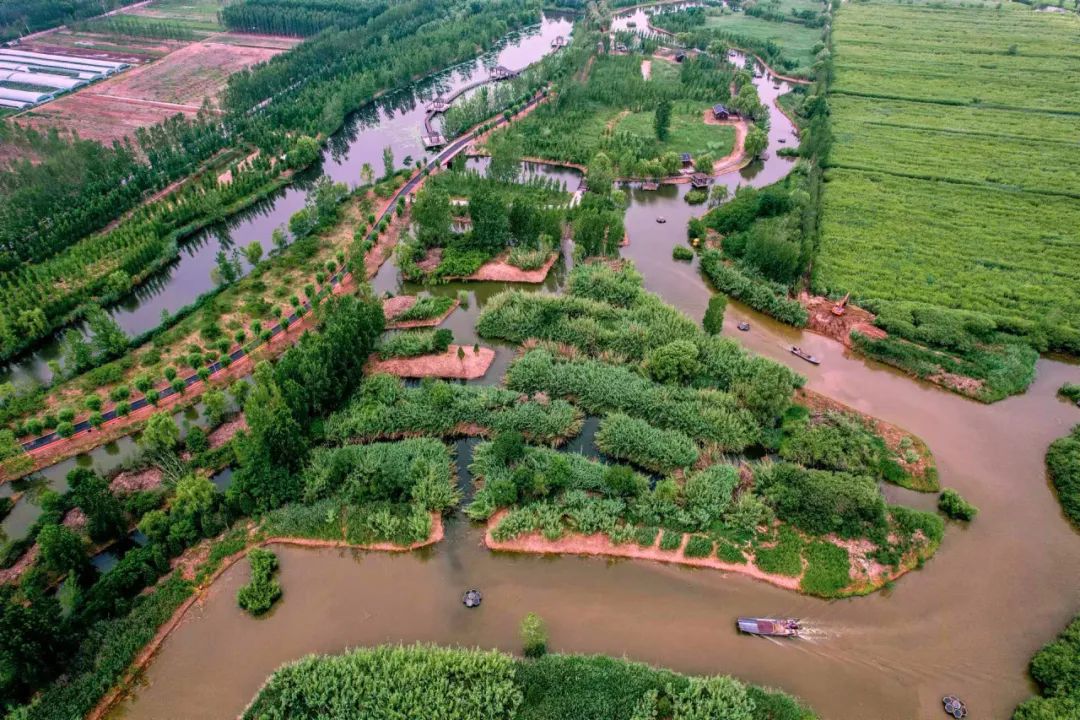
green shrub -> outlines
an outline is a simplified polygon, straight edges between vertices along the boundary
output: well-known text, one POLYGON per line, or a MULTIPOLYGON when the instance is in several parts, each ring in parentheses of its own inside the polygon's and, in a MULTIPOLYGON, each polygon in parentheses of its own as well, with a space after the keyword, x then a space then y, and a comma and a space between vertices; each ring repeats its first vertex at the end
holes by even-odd
POLYGON ((808 321, 808 312, 797 300, 791 299, 779 293, 766 282, 755 279, 733 266, 726 263, 721 253, 715 250, 704 250, 701 254, 701 267, 713 285, 719 290, 770 316, 796 327, 805 327, 808 321))
POLYGON ((1047 468, 1059 500, 1066 515, 1076 527, 1080 528, 1080 424, 1072 429, 1070 434, 1053 442, 1048 450, 1046 457, 1047 468))
POLYGON ((454 339, 451 331, 447 329, 434 330, 401 332, 391 335, 380 343, 377 349, 381 357, 385 358, 398 357, 414 357, 424 355, 444 353, 454 339))
POLYGON ((540 616, 534 613, 528 613, 521 622, 520 633, 525 656, 531 658, 539 658, 547 653, 548 633, 545 624, 540 616))
POLYGON ((705 535, 692 535, 688 541, 684 551, 685 556, 691 558, 702 558, 709 557, 713 554, 714 545, 713 541, 705 535))
POLYGON ((282 592, 280 585, 274 577, 278 564, 276 555, 269 551, 255 547, 247 554, 252 575, 249 583, 241 587, 237 594, 237 601, 240 607, 256 617, 268 611, 281 596, 282 592))
POLYGON ((1074 402, 1075 403, 1080 403, 1080 384, 1066 383, 1059 389, 1058 394, 1065 398, 1074 402))
POLYGON ((773 506, 778 517, 813 535, 837 534, 843 537, 861 537, 885 531, 887 523, 885 502, 875 480, 865 476, 805 469, 789 463, 777 463, 757 467, 755 474, 757 489, 773 506))
POLYGON ((659 528, 650 526, 639 526, 634 531, 634 542, 642 547, 652 547, 656 542, 657 536, 660 531, 659 528))
POLYGON ((821 541, 813 541, 805 548, 805 556, 807 563, 806 571, 801 582, 801 589, 808 594, 824 597, 835 597, 851 583, 850 572, 850 558, 847 550, 832 543, 821 541))
POLYGON ((794 577, 802 574, 802 552, 804 543, 798 533, 786 526, 780 526, 777 541, 773 547, 756 547, 754 553, 754 561, 758 568, 765 572, 775 574, 794 577))
POLYGON ((417 299, 415 303, 400 315, 394 318, 395 321, 415 321, 428 320, 442 316, 453 304, 453 298, 441 296, 426 296, 417 299))
POLYGON ((596 436, 597 447, 609 456, 630 461, 645 468, 659 472, 668 472, 693 465, 699 457, 698 448, 690 437, 678 431, 659 429, 644 421, 622 414, 612 414, 602 420, 596 436))
POLYGON ((951 489, 947 489, 939 495, 938 504, 938 508, 948 517, 955 520, 970 521, 974 519, 978 512, 977 508, 963 499, 958 492, 951 489))
POLYGON ((659 544, 659 549, 666 551, 676 551, 681 545, 683 537, 683 533, 664 529, 659 544))
POLYGON ((716 293, 711 295, 708 304, 702 323, 704 330, 711 335, 718 335, 722 332, 724 316, 727 302, 727 298, 725 294, 716 293))
POLYGON ((720 540, 716 545, 716 555, 721 561, 731 563, 745 564, 747 561, 745 556, 739 546, 725 540, 720 540))
POLYGON ((693 251, 687 247, 682 245, 678 245, 673 248, 672 256, 675 261, 692 261, 694 256, 693 251))

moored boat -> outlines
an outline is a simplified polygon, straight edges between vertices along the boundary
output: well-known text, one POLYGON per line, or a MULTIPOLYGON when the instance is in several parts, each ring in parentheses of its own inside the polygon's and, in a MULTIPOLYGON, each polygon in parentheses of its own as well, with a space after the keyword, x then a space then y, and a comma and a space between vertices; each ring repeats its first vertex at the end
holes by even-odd
POLYGON ((821 361, 811 354, 796 346, 792 346, 790 352, 795 355, 817 366, 821 361))
POLYGON ((742 632, 755 635, 785 637, 793 637, 798 636, 800 628, 798 619, 792 618, 766 618, 740 617, 737 621, 738 629, 742 632))
POLYGON ((750 324, 746 321, 738 323, 737 328, 741 331, 750 331, 750 324))

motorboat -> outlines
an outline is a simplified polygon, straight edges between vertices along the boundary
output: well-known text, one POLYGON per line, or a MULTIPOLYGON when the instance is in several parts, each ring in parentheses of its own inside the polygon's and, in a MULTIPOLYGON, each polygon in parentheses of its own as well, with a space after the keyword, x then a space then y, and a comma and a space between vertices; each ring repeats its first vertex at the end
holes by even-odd
POLYGON ((800 627, 798 619, 794 618, 768 618, 740 617, 737 621, 738 628, 741 632, 755 635, 781 637, 795 637, 799 635, 800 627))
POLYGON ((666 223, 666 218, 663 216, 659 216, 655 219, 657 223, 662 224, 666 223))

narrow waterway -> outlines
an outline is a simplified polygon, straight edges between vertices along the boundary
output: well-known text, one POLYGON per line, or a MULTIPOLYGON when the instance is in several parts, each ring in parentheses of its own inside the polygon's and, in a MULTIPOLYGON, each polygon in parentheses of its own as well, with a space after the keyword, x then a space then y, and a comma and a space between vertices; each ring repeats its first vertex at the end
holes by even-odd
MULTIPOLYGON (((549 624, 553 650, 621 655, 695 673, 728 673, 800 695, 826 719, 895 720, 938 716, 942 694, 959 694, 975 717, 1005 718, 1031 690, 1025 674, 1027 659, 1080 609, 1080 536, 1069 527, 1048 485, 1042 458, 1048 444, 1080 420, 1077 409, 1053 395, 1064 380, 1080 381, 1080 365, 1040 359, 1037 379, 1026 394, 989 406, 970 401, 845 352, 838 342, 783 326, 732 301, 724 329, 748 348, 804 372, 811 388, 920 435, 936 454, 942 484, 959 490, 982 510, 971 527, 949 526, 941 551, 922 569, 901 578, 892 589, 868 597, 830 602, 804 597, 741 576, 641 562, 574 557, 541 557, 491 553, 482 546, 482 532, 458 515, 449 521, 446 540, 431 549, 406 555, 279 548, 284 599, 267 618, 253 620, 235 606, 235 590, 248 579, 246 562, 228 571, 163 646, 137 690, 113 713, 118 718, 235 718, 274 667, 312 652, 338 652, 357 645, 420 641, 518 650, 518 622, 527 611, 539 612, 549 624), (737 635, 733 621, 738 614, 774 614, 802 616, 811 630, 803 641, 779 642, 737 635), (466 611, 459 602, 462 590, 482 588, 486 599, 480 610, 466 611), (791 343, 806 347, 824 361, 816 368, 789 354, 791 343), (752 324, 748 334, 734 328, 743 318, 752 324)), ((653 193, 631 188, 627 222, 631 243, 622 253, 636 262, 648 288, 697 319, 702 316, 711 292, 694 264, 672 261, 672 247, 686 242, 686 221, 705 209, 682 201, 688 186, 666 186, 653 193)), ((790 122, 773 111, 768 161, 720 179, 729 186, 769 184, 790 171, 791 162, 775 156, 777 133, 792 133, 790 122)), ((432 293, 468 293, 468 308, 457 311, 446 323, 464 343, 476 340, 473 324, 482 305, 504 284, 438 285, 432 293)), ((414 292, 421 288, 401 285, 396 268, 388 262, 373 282, 379 292, 414 292)), ((460 482, 468 486, 467 466, 474 440, 457 442, 460 482)), ((499 347, 499 360, 482 382, 499 382, 512 350, 499 347)), ((539 291, 561 288, 566 269, 562 264, 539 291)), ((771 108, 773 84, 766 76, 756 81, 771 108)), ((588 452, 588 438, 579 438, 569 449, 588 452)))
MULTIPOLYGON (((304 206, 307 188, 322 174, 353 187, 362 184, 361 168, 368 163, 377 177, 384 175, 382 149, 392 147, 396 167, 408 166, 426 156, 421 140, 426 104, 435 96, 447 94, 489 75, 497 65, 520 71, 552 52, 551 41, 558 36, 570 37, 572 20, 558 14, 546 14, 539 25, 508 36, 497 48, 475 60, 454 66, 392 93, 352 114, 343 128, 332 137, 316 166, 304 172, 294 183, 216 226, 211 227, 184 241, 179 258, 107 311, 130 337, 138 335, 159 326, 163 313, 174 313, 215 288, 210 274, 220 249, 229 254, 257 240, 267 252, 273 248, 270 240, 273 229, 286 223, 291 215, 304 206)), ((0 382, 48 382, 53 375, 49 361, 60 361, 60 333, 42 346, 0 370, 0 382)), ((243 275, 250 271, 251 265, 241 258, 243 275)), ((86 335, 88 329, 80 324, 77 328, 86 335)))

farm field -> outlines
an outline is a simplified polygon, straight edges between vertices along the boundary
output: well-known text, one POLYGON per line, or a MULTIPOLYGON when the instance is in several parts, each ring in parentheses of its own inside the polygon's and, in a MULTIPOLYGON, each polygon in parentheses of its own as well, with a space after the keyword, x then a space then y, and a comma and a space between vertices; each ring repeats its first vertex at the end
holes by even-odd
POLYGON ((1019 5, 948 8, 861 3, 845 5, 837 15, 835 27, 835 78, 830 97, 834 134, 823 200, 821 245, 814 271, 815 290, 835 294, 850 291, 859 301, 908 300, 985 313, 1019 332, 1015 319, 1061 329, 1049 346, 1075 353, 1080 326, 1080 192, 1080 144, 1075 131, 1080 104, 1080 55, 1076 51, 1080 17, 1035 11, 1019 5))
POLYGON ((807 73, 814 60, 813 47, 820 42, 821 34, 820 28, 811 28, 801 24, 789 22, 776 22, 739 13, 733 14, 709 15, 705 27, 749 38, 763 43, 771 42, 780 46, 785 54, 797 63, 796 71, 807 73))

